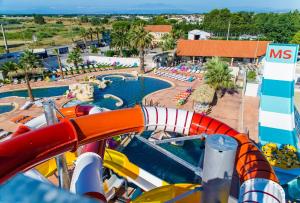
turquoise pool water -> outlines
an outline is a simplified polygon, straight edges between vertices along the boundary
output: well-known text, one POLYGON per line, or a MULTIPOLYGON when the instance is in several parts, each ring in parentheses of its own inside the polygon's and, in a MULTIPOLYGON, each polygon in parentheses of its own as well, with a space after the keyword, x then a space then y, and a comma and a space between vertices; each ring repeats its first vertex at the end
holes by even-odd
MULTIPOLYGON (((147 171, 156 176, 170 183, 199 183, 199 177, 195 175, 192 171, 179 164, 168 157, 164 155, 135 138, 121 151, 127 155, 130 161, 147 171)), ((203 152, 202 146, 203 142, 199 140, 190 140, 185 142, 182 147, 169 144, 160 144, 161 147, 169 151, 188 162, 194 165, 194 166, 198 166, 201 155, 203 152)), ((146 137, 150 136, 150 132, 146 132, 141 136, 146 137)))
MULTIPOLYGON (((122 80, 121 78, 113 77, 108 77, 106 78, 112 81, 112 82, 108 87, 104 89, 100 89, 95 87, 94 97, 94 101, 87 104, 91 104, 111 109, 117 109, 118 107, 115 106, 116 100, 112 99, 104 99, 103 96, 105 94, 111 94, 115 95, 119 97, 124 101, 124 105, 120 108, 130 106, 132 106, 137 103, 140 103, 143 97, 150 93, 154 92, 161 89, 167 88, 171 86, 170 84, 164 81, 152 78, 142 77, 138 78, 138 80, 122 80)), ((47 88, 33 89, 33 95, 36 97, 46 97, 59 96, 64 94, 68 90, 68 86, 63 86, 61 87, 55 87, 47 88)), ((0 93, 0 98, 12 96, 28 97, 27 90, 19 90, 10 92, 0 93)), ((128 75, 122 74, 128 76, 128 75)), ((101 79, 101 77, 98 78, 101 79)))
MULTIPOLYGON (((140 77, 136 80, 129 76, 131 75, 121 74, 131 78, 130 80, 123 80, 118 77, 107 77, 107 75, 102 76, 97 78, 100 79, 106 76, 106 80, 107 78, 113 82, 104 89, 100 89, 95 86, 94 95, 94 101, 85 104, 91 104, 110 109, 115 109, 134 106, 136 103, 140 103, 143 97, 150 93, 154 92, 158 90, 167 88, 171 86, 170 84, 164 81, 152 78, 140 77), (116 100, 111 98, 107 99, 103 98, 104 94, 112 94, 120 98, 124 101, 124 105, 121 107, 116 107, 116 100)), ((73 101, 72 103, 77 103, 73 101)), ((69 104, 66 105, 69 106, 69 104)))
MULTIPOLYGON (((33 95, 38 98, 43 97, 47 97, 58 96, 62 95, 68 90, 68 86, 64 86, 60 87, 55 87, 43 88, 33 89, 33 95)), ((28 97, 28 95, 27 90, 17 90, 15 91, 0 93, 0 98, 8 97, 11 96, 28 97)))
POLYGON ((0 105, 0 114, 12 111, 14 108, 14 106, 12 105, 0 105))

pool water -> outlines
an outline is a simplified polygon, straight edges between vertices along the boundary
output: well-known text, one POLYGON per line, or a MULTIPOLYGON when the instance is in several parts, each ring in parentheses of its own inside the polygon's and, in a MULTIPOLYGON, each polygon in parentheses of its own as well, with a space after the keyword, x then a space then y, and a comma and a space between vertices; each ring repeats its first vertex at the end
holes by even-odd
MULTIPOLYGON (((43 97, 47 97, 58 96, 62 95, 68 90, 68 86, 63 86, 61 87, 52 87, 44 88, 32 89, 32 90, 34 97, 40 98, 43 97)), ((13 91, 0 93, 0 98, 8 97, 11 96, 28 97, 28 93, 27 90, 15 90, 17 91, 13 91)))
MULTIPOLYGON (((170 183, 199 183, 199 177, 197 176, 190 170, 164 155, 135 138, 122 150, 122 153, 126 154, 131 162, 135 164, 154 175, 170 183)), ((198 166, 201 155, 203 152, 202 146, 203 142, 199 140, 187 140, 182 147, 169 144, 160 144, 161 147, 169 151, 193 165, 198 166)), ((146 132, 141 136, 146 137, 149 135, 149 132, 146 132)))
MULTIPOLYGON (((108 77, 105 75, 97 78, 100 79, 106 76, 106 79, 113 81, 104 89, 100 89, 95 86, 94 93, 94 101, 90 102, 86 102, 85 104, 91 104, 110 109, 112 110, 126 107, 131 107, 138 103, 142 101, 143 97, 150 93, 154 92, 158 90, 167 88, 171 86, 170 84, 164 81, 152 78, 144 77, 140 77, 136 80, 132 79, 128 80, 123 80, 119 77, 108 77), (115 99, 111 98, 104 99, 103 96, 106 94, 111 94, 116 96, 122 99, 125 105, 118 107, 115 105, 117 101, 115 99)), ((127 77, 130 77, 130 75, 122 74, 127 77)), ((68 102, 66 106, 71 106, 68 102)), ((70 102, 76 104, 76 101, 70 102)))
POLYGON ((12 105, 0 105, 0 114, 12 111, 14 108, 14 106, 12 105))

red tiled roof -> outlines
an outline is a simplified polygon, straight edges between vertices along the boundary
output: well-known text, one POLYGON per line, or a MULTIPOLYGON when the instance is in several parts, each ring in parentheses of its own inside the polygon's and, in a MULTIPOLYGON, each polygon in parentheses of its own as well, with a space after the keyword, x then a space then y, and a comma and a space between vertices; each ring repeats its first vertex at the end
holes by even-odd
POLYGON ((249 41, 227 40, 179 40, 177 44, 177 56, 205 56, 210 57, 217 56, 221 57, 244 58, 254 58, 265 55, 269 41, 249 41))
POLYGON ((170 25, 147 25, 143 28, 146 28, 144 29, 150 32, 171 32, 172 30, 172 26, 170 25))

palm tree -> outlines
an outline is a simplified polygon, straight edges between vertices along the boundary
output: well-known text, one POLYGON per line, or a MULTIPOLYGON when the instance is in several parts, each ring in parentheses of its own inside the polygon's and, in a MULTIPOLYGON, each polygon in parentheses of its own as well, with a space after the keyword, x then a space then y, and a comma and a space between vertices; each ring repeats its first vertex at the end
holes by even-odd
MULTIPOLYGON (((11 61, 9 61, 5 62, 2 66, 1 69, 4 73, 5 74, 7 75, 9 72, 17 72, 17 64, 11 61)), ((10 79, 11 81, 11 76, 10 79)))
POLYGON ((209 60, 205 66, 206 70, 206 72, 204 76, 205 80, 205 83, 208 84, 216 90, 218 97, 221 97, 227 90, 232 89, 234 88, 234 84, 232 78, 231 71, 229 68, 227 63, 223 61, 218 57, 215 57, 210 60, 209 60))
POLYGON ((77 48, 75 49, 69 53, 67 60, 68 63, 73 63, 76 68, 78 68, 78 64, 83 62, 83 58, 82 58, 80 50, 77 48))
POLYGON ((80 28, 80 33, 79 34, 80 38, 82 38, 84 42, 86 48, 87 46, 87 39, 86 41, 87 32, 83 27, 81 30, 80 28))
POLYGON ((63 80, 64 78, 64 74, 62 69, 62 65, 60 56, 59 51, 58 49, 54 49, 54 52, 57 58, 57 60, 59 67, 62 77, 63 80))
POLYGON ((92 42, 93 41, 93 37, 94 31, 92 27, 90 27, 87 32, 90 36, 90 41, 92 42))
POLYGON ((99 35, 99 34, 103 35, 102 34, 105 30, 106 29, 102 26, 103 27, 96 27, 95 30, 94 30, 97 37, 98 43, 100 46, 101 42, 99 35))
POLYGON ((140 24, 132 27, 129 33, 129 37, 130 43, 132 47, 138 49, 139 53, 140 63, 140 72, 143 73, 145 72, 144 66, 144 62, 145 48, 147 48, 151 46, 153 37, 151 34, 144 29, 144 25, 142 24, 140 24))
POLYGON ((33 69, 37 69, 35 68, 41 67, 41 60, 38 58, 36 56, 32 51, 26 50, 25 50, 19 61, 17 68, 17 69, 22 71, 24 72, 26 85, 27 85, 28 95, 31 101, 34 101, 34 96, 33 98, 32 90, 30 84, 29 77, 29 73, 33 71, 33 69))
POLYGON ((174 37, 170 34, 166 34, 162 37, 162 41, 159 44, 163 51, 170 50, 171 50, 175 49, 176 45, 176 41, 174 37))
POLYGON ((91 49, 91 53, 97 54, 99 50, 96 46, 92 46, 91 49))
POLYGON ((112 41, 111 43, 111 47, 115 48, 120 51, 119 52, 120 56, 123 57, 123 49, 129 47, 129 45, 128 32, 124 30, 114 30, 111 35, 112 41))
POLYGON ((180 29, 172 29, 171 33, 170 33, 173 38, 173 39, 177 40, 183 37, 184 37, 184 31, 180 29))

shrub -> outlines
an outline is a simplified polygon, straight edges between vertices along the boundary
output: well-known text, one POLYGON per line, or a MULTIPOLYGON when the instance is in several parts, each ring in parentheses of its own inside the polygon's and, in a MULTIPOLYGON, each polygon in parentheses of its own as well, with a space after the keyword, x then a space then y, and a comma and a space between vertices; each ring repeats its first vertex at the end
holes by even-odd
POLYGON ((44 17, 40 15, 34 15, 34 22, 37 24, 45 24, 46 23, 44 17))
POLYGON ((256 72, 251 70, 252 71, 248 71, 247 74, 247 80, 250 81, 255 81, 256 79, 256 72))
POLYGON ((115 55, 115 51, 111 50, 109 50, 105 52, 104 55, 108 57, 113 57, 115 55))

